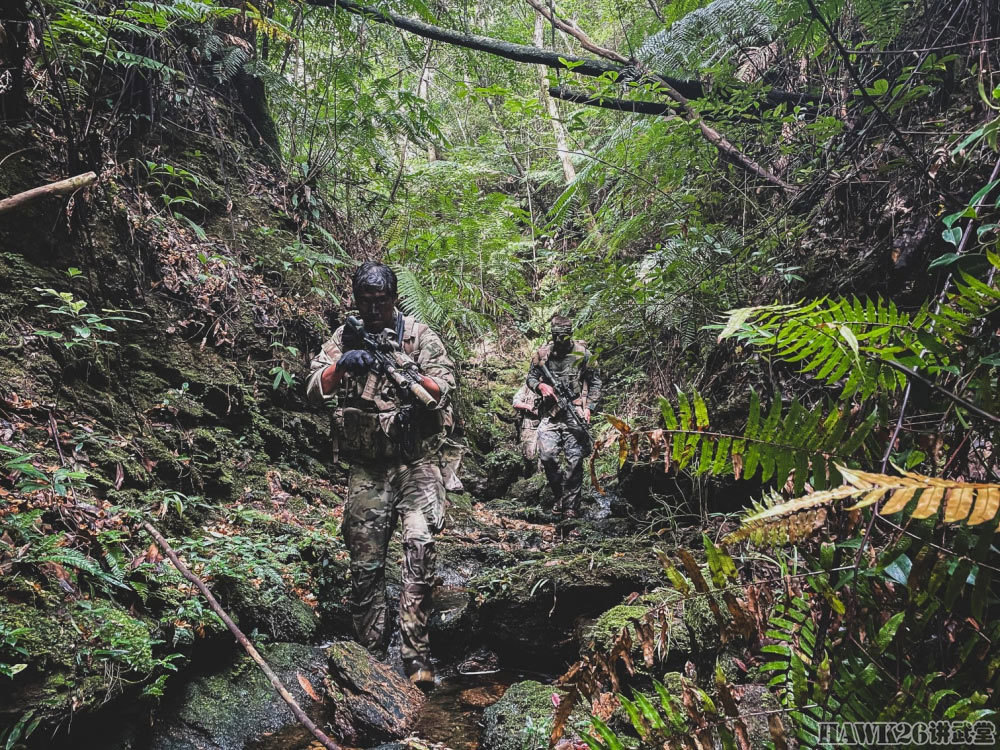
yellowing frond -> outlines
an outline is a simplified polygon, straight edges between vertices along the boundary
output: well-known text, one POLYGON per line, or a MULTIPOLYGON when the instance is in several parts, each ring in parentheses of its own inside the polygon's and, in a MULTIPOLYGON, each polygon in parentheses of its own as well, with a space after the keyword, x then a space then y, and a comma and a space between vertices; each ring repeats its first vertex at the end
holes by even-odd
POLYGON ((859 501, 845 509, 856 510, 883 502, 880 513, 888 515, 902 511, 915 499, 917 503, 910 515, 916 519, 928 518, 941 511, 944 523, 964 522, 969 525, 977 525, 995 518, 1000 510, 1000 485, 994 484, 962 482, 925 476, 905 471, 901 477, 849 469, 838 464, 837 468, 847 483, 836 489, 810 494, 754 513, 746 517, 741 528, 723 540, 726 545, 749 538, 754 538, 773 543, 780 541, 795 541, 808 537, 816 528, 816 514, 847 498, 860 497, 859 501))

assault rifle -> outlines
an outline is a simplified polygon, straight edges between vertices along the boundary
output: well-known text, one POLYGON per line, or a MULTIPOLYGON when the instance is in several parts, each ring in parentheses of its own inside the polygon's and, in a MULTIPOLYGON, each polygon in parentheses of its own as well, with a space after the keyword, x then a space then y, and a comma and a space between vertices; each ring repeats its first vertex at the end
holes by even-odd
POLYGON ((586 453, 589 454, 593 451, 594 443, 587 424, 577 412, 572 402, 573 396, 567 386, 553 376, 545 363, 540 363, 540 369, 546 382, 554 389, 556 396, 556 402, 561 411, 567 415, 571 429, 576 433, 586 453))
POLYGON ((345 327, 363 344, 363 348, 372 355, 382 372, 393 381, 400 390, 411 394, 428 408, 433 409, 437 407, 438 403, 422 384, 422 376, 416 363, 399 349, 394 337, 384 334, 373 334, 366 331, 362 320, 354 316, 348 316, 345 327))

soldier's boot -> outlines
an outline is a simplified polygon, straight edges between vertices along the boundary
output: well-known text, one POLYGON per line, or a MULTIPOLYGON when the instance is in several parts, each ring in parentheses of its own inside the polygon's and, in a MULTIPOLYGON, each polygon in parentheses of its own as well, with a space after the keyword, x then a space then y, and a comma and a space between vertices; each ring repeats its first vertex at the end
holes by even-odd
POLYGON ((426 691, 432 689, 435 684, 435 675, 433 667, 429 659, 422 657, 415 657, 417 658, 404 660, 404 668, 409 679, 413 684, 422 690, 426 691))
POLYGON ((563 475, 561 467, 555 462, 546 461, 542 463, 545 472, 548 485, 552 492, 554 498, 553 502, 552 513, 557 516, 561 515, 563 511, 563 475))

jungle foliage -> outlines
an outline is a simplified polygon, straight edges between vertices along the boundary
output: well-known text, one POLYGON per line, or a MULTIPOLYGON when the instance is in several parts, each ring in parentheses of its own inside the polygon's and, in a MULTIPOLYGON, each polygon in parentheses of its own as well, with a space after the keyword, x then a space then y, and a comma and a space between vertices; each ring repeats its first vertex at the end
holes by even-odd
MULTIPOLYGON (((99 189, 66 204, 59 236, 93 249, 93 212, 107 205, 124 247, 116 270, 39 288, 29 310, 46 324, 25 323, 26 309, 5 309, 4 342, 53 356, 66 372, 113 373, 125 330, 143 323, 137 300, 152 292, 184 308, 174 327, 205 346, 231 352, 250 327, 269 339, 246 357, 274 397, 293 401, 310 351, 346 309, 346 272, 360 257, 385 257, 397 267, 404 306, 443 332, 454 350, 474 359, 491 346, 514 357, 541 339, 552 311, 571 313, 606 371, 609 397, 594 470, 647 463, 679 479, 754 480, 761 489, 742 531, 729 527, 724 551, 705 537, 708 579, 691 558, 663 559, 680 598, 709 600, 721 630, 750 653, 748 670, 767 682, 782 706, 770 740, 817 745, 817 722, 839 720, 996 722, 1000 669, 995 547, 997 479, 1000 162, 997 155, 1000 16, 989 0, 785 0, 550 3, 541 45, 557 59, 547 70, 413 34, 335 3, 45 0, 20 4, 2 21, 4 156, 39 150, 47 175, 100 171, 99 189), (549 89, 576 89, 595 106, 549 103, 549 89), (616 69, 584 76, 578 59, 598 57, 616 69), (662 116, 628 111, 628 101, 663 104, 662 116), (254 242, 226 243, 251 225, 254 242), (130 278, 128 290, 109 288, 117 276, 130 278)), ((132 549, 125 532, 138 513, 195 513, 204 499, 194 438, 158 453, 175 486, 147 486, 127 503, 77 503, 125 481, 84 463, 88 452, 111 450, 116 436, 87 433, 68 457, 29 445, 12 433, 4 437, 0 568, 91 599, 118 632, 96 630, 93 659, 158 694, 182 647, 217 622, 185 598, 151 551, 132 549), (127 612, 139 602, 154 613, 142 621, 127 612)), ((630 646, 640 642, 647 668, 668 651, 656 608, 622 632, 613 650, 570 671, 574 698, 616 692, 626 720, 611 728, 598 717, 589 746, 747 744, 729 675, 687 681, 678 696, 652 681, 654 693, 623 692, 634 673, 630 646)), ((279 550, 233 534, 262 520, 229 509, 211 539, 185 537, 184 552, 219 578, 289 578, 300 588, 316 573, 304 560, 330 545, 313 527, 286 530, 279 550)), ((462 6, 395 0, 384 8, 435 27, 477 34, 500 44, 535 45, 536 7, 521 3, 462 6)), ((181 434, 200 405, 185 389, 166 392, 141 418, 181 434)), ((30 628, 11 623, 0 628, 0 681, 23 673, 30 628)), ((3 738, 12 747, 39 724, 27 714, 3 738)), ((264 492, 279 497, 282 485, 268 474, 264 492)), ((237 399, 256 405, 261 392, 247 389, 237 399)), ((556 736, 575 701, 565 700, 556 736)))

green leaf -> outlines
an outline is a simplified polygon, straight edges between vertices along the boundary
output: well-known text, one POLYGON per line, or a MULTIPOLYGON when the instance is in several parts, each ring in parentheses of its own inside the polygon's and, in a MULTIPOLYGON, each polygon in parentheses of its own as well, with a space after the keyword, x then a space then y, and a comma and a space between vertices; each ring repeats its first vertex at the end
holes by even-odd
POLYGON ((565 58, 560 56, 558 59, 561 65, 565 67, 568 70, 572 70, 584 64, 584 61, 571 61, 565 58))
POLYGON ((633 691, 633 698, 635 703, 648 723, 654 730, 661 731, 667 728, 663 718, 646 696, 639 692, 633 691))
POLYGON ((737 580, 737 570, 733 559, 714 544, 707 534, 703 534, 703 545, 706 551, 709 568, 713 582, 718 589, 724 588, 730 580, 737 580))
POLYGON ((859 356, 859 344, 857 338, 851 329, 845 325, 840 325, 839 330, 840 334, 847 342, 854 354, 856 358, 859 356))
POLYGON ((706 429, 709 425, 709 418, 706 403, 700 394, 694 390, 693 398, 695 413, 696 425, 698 429, 706 429))
POLYGON ((729 317, 725 325, 717 338, 717 343, 735 334, 738 330, 742 328, 749 318, 761 308, 755 307, 748 307, 729 311, 729 317))
POLYGON ((591 723, 603 740, 608 750, 625 750, 624 745, 602 720, 595 716, 591 716, 591 723))
POLYGON ((961 228, 957 227, 952 227, 942 232, 942 238, 947 242, 957 247, 961 240, 963 232, 961 228))
MULTIPOLYGON (((945 267, 953 264, 959 260, 961 256, 957 253, 946 253, 933 260, 928 266, 928 270, 939 267, 945 267)), ((958 231, 958 240, 961 240, 961 230, 945 230, 947 232, 958 231)), ((953 243, 957 246, 958 241, 953 243)))
POLYGON ((1000 366, 1000 353, 996 353, 981 358, 980 363, 985 365, 992 366, 1000 366))
POLYGON ((884 651, 889 646, 896 634, 905 616, 905 610, 895 614, 881 627, 877 636, 876 641, 880 651, 884 651))

